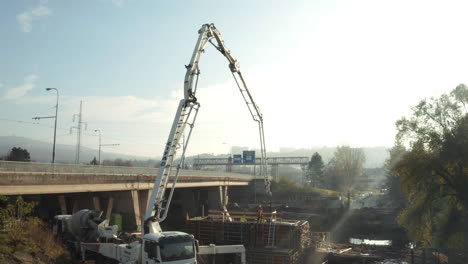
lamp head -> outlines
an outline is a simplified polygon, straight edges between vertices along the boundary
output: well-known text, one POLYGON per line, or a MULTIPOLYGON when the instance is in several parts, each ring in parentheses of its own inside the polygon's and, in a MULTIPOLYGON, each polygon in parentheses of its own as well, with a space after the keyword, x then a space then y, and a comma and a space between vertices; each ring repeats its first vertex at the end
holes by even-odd
POLYGON ((49 91, 53 88, 46 88, 46 91, 49 91))

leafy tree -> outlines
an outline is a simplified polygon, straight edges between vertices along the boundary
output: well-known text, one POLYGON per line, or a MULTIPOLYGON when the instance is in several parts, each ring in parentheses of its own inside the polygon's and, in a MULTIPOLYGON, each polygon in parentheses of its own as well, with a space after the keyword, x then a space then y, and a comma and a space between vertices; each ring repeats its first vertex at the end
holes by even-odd
POLYGON ((324 163, 323 163, 321 155, 317 152, 316 152, 312 155, 311 159, 308 164, 306 173, 307 179, 310 181, 310 185, 314 187, 322 186, 323 184, 324 168, 324 163))
POLYGON ((441 146, 445 134, 452 133, 452 130, 467 113, 465 105, 468 103, 468 87, 463 84, 459 84, 450 94, 444 94, 437 98, 433 98, 421 100, 418 105, 412 108, 414 114, 408 119, 404 117, 396 122, 397 132, 396 139, 398 144, 402 145, 406 143, 410 145, 415 143, 422 144, 427 148, 435 150, 441 146))
POLYGON ((98 162, 95 156, 92 161, 91 160, 90 165, 98 165, 98 162))
POLYGON ((15 252, 21 251, 29 253, 34 256, 37 253, 44 254, 51 259, 51 263, 72 263, 69 254, 61 243, 57 241, 48 226, 38 218, 33 216, 38 202, 31 202, 25 201, 21 196, 15 197, 0 196, 0 228, 8 232, 0 232, 0 263, 4 263, 4 259, 8 263, 13 263, 7 260, 11 260, 15 252))
POLYGON ((0 209, 0 223, 5 229, 9 231, 4 234, 0 234, 0 253, 6 253, 24 249, 27 250, 32 250, 32 246, 33 242, 30 235, 25 227, 27 221, 35 224, 38 222, 38 218, 31 217, 31 215, 36 206, 36 202, 27 202, 20 196, 17 197, 15 202, 10 202, 7 196, 0 196, 0 200, 3 205, 0 209))
POLYGON ((397 144, 408 146, 408 151, 403 154, 401 159, 391 168, 391 174, 400 178, 401 187, 408 200, 408 206, 399 216, 398 221, 406 230, 410 238, 425 247, 454 248, 468 248, 468 184, 468 116, 466 108, 468 101, 468 88, 464 85, 459 85, 449 94, 444 94, 437 98, 422 101, 413 108, 413 113, 410 119, 403 118, 397 121, 397 144))
POLYGON ((8 153, 6 157, 6 160, 9 161, 14 161, 29 162, 31 161, 30 154, 26 149, 23 149, 19 147, 13 147, 8 153))
POLYGON ((326 170, 326 176, 328 183, 329 187, 335 190, 342 191, 349 190, 353 183, 355 179, 361 176, 363 171, 363 165, 365 161, 365 156, 363 150, 360 148, 353 148, 345 146, 337 148, 332 159, 328 162, 326 170))

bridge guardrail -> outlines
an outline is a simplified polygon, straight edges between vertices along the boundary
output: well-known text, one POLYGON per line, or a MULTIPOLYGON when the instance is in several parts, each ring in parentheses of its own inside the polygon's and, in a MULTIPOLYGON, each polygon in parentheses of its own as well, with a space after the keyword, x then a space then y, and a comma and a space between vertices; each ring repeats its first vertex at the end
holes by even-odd
MULTIPOLYGON (((95 165, 67 164, 55 163, 56 164, 48 163, 26 162, 4 161, 0 161, 0 171, 9 172, 32 172, 55 173, 84 173, 97 174, 136 175, 140 174, 147 175, 157 175, 158 168, 139 167, 109 166, 95 165)), ((218 171, 196 170, 181 170, 180 175, 183 176, 189 176, 236 177, 253 178, 253 176, 244 174, 222 172, 218 171)), ((175 169, 171 171, 171 175, 175 175, 175 169)))
MULTIPOLYGON (((309 161, 309 157, 268 157, 267 160, 268 165, 306 165, 309 161)), ((218 165, 229 165, 227 156, 226 158, 194 158, 194 166, 218 165)), ((255 163, 248 163, 250 164, 242 163, 231 163, 230 165, 261 165, 261 158, 257 157, 255 160, 255 163)))

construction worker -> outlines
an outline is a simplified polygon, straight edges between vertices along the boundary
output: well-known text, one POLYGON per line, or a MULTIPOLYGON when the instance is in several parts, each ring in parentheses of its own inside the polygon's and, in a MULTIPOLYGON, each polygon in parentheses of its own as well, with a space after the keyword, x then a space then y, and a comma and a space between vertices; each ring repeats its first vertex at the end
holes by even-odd
POLYGON ((240 218, 240 222, 247 222, 247 218, 246 218, 245 214, 240 218))
POLYGON ((259 205, 257 211, 257 215, 258 215, 257 219, 257 223, 261 223, 262 221, 263 216, 263 212, 262 205, 259 205))

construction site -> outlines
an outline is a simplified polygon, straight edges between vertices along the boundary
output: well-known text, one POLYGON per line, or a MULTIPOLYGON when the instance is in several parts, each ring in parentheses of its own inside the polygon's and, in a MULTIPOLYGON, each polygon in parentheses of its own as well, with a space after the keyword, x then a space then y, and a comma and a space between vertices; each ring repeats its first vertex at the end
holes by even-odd
POLYGON ((101 0, 92 9, 77 1, 70 6, 54 1, 40 0, 34 8, 22 2, 5 4, 11 14, 3 20, 16 21, 22 34, 3 51, 9 58, 0 88, 8 88, 1 98, 4 113, 12 115, 0 118, 10 126, 3 128, 9 151, 0 158, 0 263, 13 264, 319 264, 449 264, 468 264, 468 213, 466 153, 468 86, 461 84, 451 92, 436 98, 445 83, 441 80, 429 80, 431 76, 443 77, 443 72, 467 74, 457 62, 464 61, 456 55, 454 61, 445 60, 453 44, 441 49, 443 56, 434 57, 436 48, 429 45, 443 39, 457 39, 464 34, 439 26, 440 21, 463 17, 462 13, 445 18, 435 11, 426 17, 442 17, 424 31, 425 21, 414 18, 424 5, 388 7, 366 10, 375 3, 332 4, 312 1, 265 3, 234 1, 231 6, 185 1, 171 5, 171 12, 161 9, 159 1, 101 0), (220 29, 205 18, 222 20, 231 41, 247 64, 245 68, 227 46, 220 29), (424 93, 423 100, 411 109, 414 115, 406 118, 407 107, 416 97, 419 86, 430 88, 433 94, 424 93), (41 147, 41 159, 30 155, 31 142, 41 147), (409 10, 406 23, 394 21, 400 10, 409 10), (49 125, 39 123, 43 119, 54 119, 53 138, 49 125), (383 9, 391 14, 383 24, 376 23, 384 14, 383 9), (427 33, 423 41, 413 43, 417 35, 427 33), (42 96, 36 86, 56 97, 42 96), (389 125, 395 124, 397 134, 393 137, 389 125), (457 65, 457 71, 447 70, 446 65, 457 65), (200 81, 202 68, 208 81, 200 81), (334 14, 335 5, 346 8, 334 14), (442 38, 431 32, 442 29, 442 38), (46 18, 58 21, 40 24, 46 18), (74 148, 74 163, 68 157, 74 148), (55 115, 44 114, 53 107, 55 115), (86 143, 85 138, 93 138, 95 143, 86 143), (57 119, 62 123, 57 135, 57 119), (15 137, 18 133, 31 139, 15 137), (56 144, 57 136, 64 144, 56 144), (401 96, 411 90, 411 96, 401 96), (113 9, 103 7, 112 3, 113 9))

